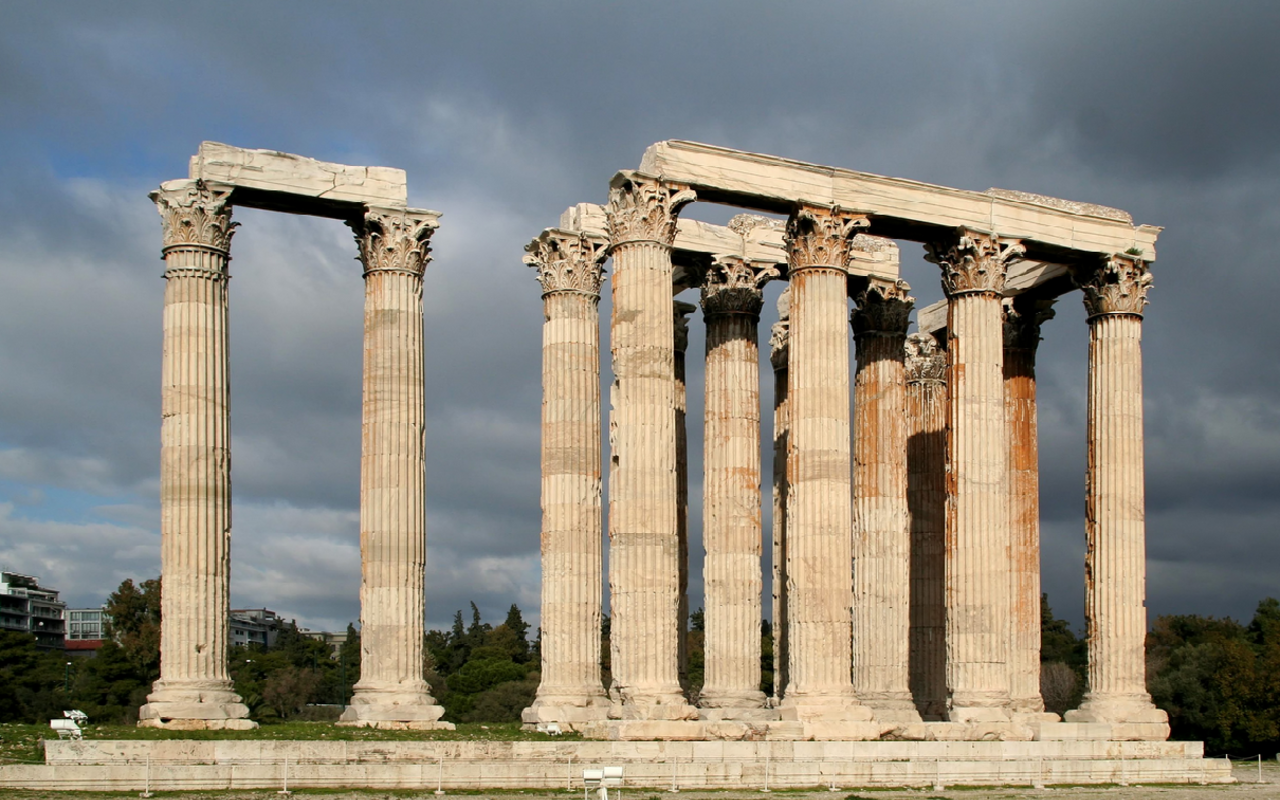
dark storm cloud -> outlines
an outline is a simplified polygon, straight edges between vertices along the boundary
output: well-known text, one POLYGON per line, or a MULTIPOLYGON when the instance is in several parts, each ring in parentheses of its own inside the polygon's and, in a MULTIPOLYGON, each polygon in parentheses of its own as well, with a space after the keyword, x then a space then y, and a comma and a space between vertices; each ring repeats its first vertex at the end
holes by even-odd
MULTIPOLYGON (((1165 225, 1145 333, 1151 610, 1247 615, 1259 597, 1280 592, 1266 549, 1280 519, 1280 361, 1274 358, 1280 278, 1272 245, 1280 236, 1276 29, 1280 14, 1271 4, 1115 3, 544 3, 327 5, 287 3, 201 6, 130 3, 12 7, 0 32, 0 213, 0 486, 0 557, 6 567, 39 573, 93 603, 122 579, 158 571, 156 504, 161 293, 158 218, 143 195, 160 181, 181 176, 201 139, 407 169, 411 203, 445 212, 425 281, 429 618, 435 626, 474 599, 490 619, 515 600, 536 620, 541 306, 535 281, 519 259, 523 245, 572 203, 605 200, 607 179, 658 139, 685 138, 973 189, 1001 186, 1123 207, 1140 222, 1165 225)), ((358 497, 362 284, 349 231, 337 223, 238 210, 231 290, 235 524, 233 603, 268 606, 314 627, 339 627, 358 613, 358 497)), ((1077 295, 1069 295, 1045 329, 1039 368, 1045 587, 1059 613, 1081 620, 1087 328, 1077 295)), ((690 348, 691 512, 697 562, 701 338, 696 325, 690 348)), ((903 242, 903 272, 922 306, 941 297, 936 270, 903 242)), ((690 216, 723 220, 724 210, 693 206, 690 216)))

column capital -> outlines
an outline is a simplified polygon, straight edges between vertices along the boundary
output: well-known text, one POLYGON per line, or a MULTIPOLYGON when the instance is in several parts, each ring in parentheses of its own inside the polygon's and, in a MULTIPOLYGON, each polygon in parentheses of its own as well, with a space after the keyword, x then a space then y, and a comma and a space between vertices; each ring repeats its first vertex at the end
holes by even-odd
POLYGON ((1004 343, 1005 350, 1036 350, 1041 339, 1040 332, 1041 324, 1055 317, 1056 312, 1052 307, 1054 298, 1033 298, 1026 295, 1019 295, 1002 300, 1004 343))
POLYGON ((674 350, 683 354, 688 348, 689 317, 698 307, 693 304, 678 300, 673 302, 674 338, 674 350))
POLYGON ((945 383, 946 369, 946 352, 940 349, 934 337, 926 333, 914 333, 907 336, 905 342, 905 356, 906 378, 908 383, 945 383))
POLYGON ((591 237, 584 233, 572 232, 555 229, 547 229, 526 246, 523 263, 537 270, 537 279, 542 287, 544 296, 557 291, 599 296, 603 278, 603 262, 607 254, 608 243, 600 238, 591 237))
POLYGON ((607 231, 613 247, 625 243, 647 241, 670 247, 674 241, 679 211, 686 205, 696 200, 696 193, 689 188, 637 172, 623 171, 616 174, 610 183, 609 201, 605 208, 607 231))
POLYGON ((779 272, 775 265, 730 255, 716 255, 704 276, 701 289, 701 304, 706 316, 737 314, 758 317, 763 304, 763 286, 770 280, 779 277, 779 272))
POLYGON ((961 227, 956 229, 952 237, 925 244, 926 260, 939 266, 943 270, 942 285, 947 297, 973 293, 999 294, 1003 292, 1007 268, 1010 262, 1025 253, 1025 248, 1019 240, 1006 240, 992 234, 975 231, 961 227))
POLYGON ((1073 269, 1072 278, 1076 285, 1082 289, 1085 308, 1090 318, 1119 314, 1141 316, 1148 302, 1146 294, 1153 284, 1148 264, 1137 255, 1126 253, 1101 257, 1092 269, 1073 269))
POLYGON ((780 294, 777 303, 779 321, 771 326, 770 347, 770 355, 771 363, 775 371, 787 368, 789 354, 788 350, 789 340, 789 311, 790 291, 789 287, 780 294))
POLYGON ((429 240, 439 225, 437 213, 423 210, 389 208, 369 206, 363 217, 346 222, 354 234, 359 250, 359 259, 364 267, 365 275, 376 272, 397 272, 421 276, 431 259, 429 240))
POLYGON ((851 313, 851 322, 855 337, 870 336, 905 336, 909 322, 909 316, 914 304, 914 298, 909 295, 910 287, 905 280, 891 280, 873 277, 855 299, 856 308, 851 313))
POLYGON ((801 204, 789 217, 785 228, 784 243, 788 254, 789 270, 794 271, 809 268, 822 267, 846 270, 851 256, 854 238, 860 230, 868 229, 870 223, 866 215, 846 210, 834 205, 828 206, 801 204))
POLYGON ((163 243, 162 252, 174 247, 198 246, 228 253, 232 236, 238 224, 231 221, 232 210, 229 201, 233 187, 223 184, 198 180, 176 180, 166 182, 158 189, 150 192, 148 196, 156 205, 163 223, 163 243))

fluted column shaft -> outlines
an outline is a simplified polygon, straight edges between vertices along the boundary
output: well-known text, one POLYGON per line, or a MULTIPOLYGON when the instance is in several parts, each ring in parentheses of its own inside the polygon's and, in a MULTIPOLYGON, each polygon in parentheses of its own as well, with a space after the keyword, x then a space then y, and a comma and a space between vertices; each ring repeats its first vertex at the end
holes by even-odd
POLYGON ((625 172, 614 178, 607 214, 614 266, 611 340, 614 374, 609 507, 612 671, 617 703, 610 715, 630 719, 695 718, 696 710, 686 704, 678 679, 679 544, 678 539, 674 340, 671 250, 678 208, 693 199, 692 192, 675 190, 656 180, 625 172))
POLYGON ((879 720, 919 722, 908 684, 909 658, 911 551, 907 490, 907 423, 905 403, 904 342, 912 303, 906 282, 874 280, 857 298, 857 306, 851 318, 856 341, 857 369, 854 384, 853 472, 854 521, 853 686, 859 698, 873 709, 879 720))
POLYGON ((1112 732, 1118 738, 1167 738, 1168 732, 1166 713, 1154 708, 1145 687, 1144 641, 1146 630, 1145 587, 1145 519, 1141 337, 1142 315, 1151 278, 1144 261, 1126 256, 1108 258, 1091 274, 1076 278, 1081 282, 1090 327, 1088 426, 1088 467, 1086 485, 1086 618, 1089 649, 1089 690, 1079 711, 1068 712, 1067 720, 1139 724, 1112 732))
POLYGON ((940 720, 945 716, 947 696, 946 667, 945 538, 946 494, 946 427, 947 411, 946 354, 938 349, 935 339, 927 334, 911 334, 906 342, 906 417, 909 428, 907 445, 908 491, 911 537, 910 687, 919 713, 927 720, 940 720))
POLYGON ((1019 245, 1002 243, 992 236, 961 230, 951 242, 929 247, 929 258, 943 267, 943 286, 948 298, 948 354, 949 358, 947 559, 946 571, 949 720, 961 722, 989 722, 1009 719, 1009 595, 1010 567, 1008 519, 1007 432, 1004 410, 1002 300, 1006 260, 1022 251, 1019 245))
POLYGON ((571 729, 575 723, 602 718, 607 704, 600 677, 603 561, 602 540, 602 479, 599 368, 599 301, 604 243, 581 235, 549 230, 528 246, 525 262, 538 270, 544 305, 542 380, 543 391, 541 455, 542 495, 541 680, 533 707, 525 711, 524 722, 531 724, 554 722, 571 729))
POLYGON ((234 231, 228 200, 231 188, 191 181, 173 181, 151 195, 164 223, 165 295, 163 321, 161 464, 162 608, 160 677, 139 716, 144 726, 199 728, 256 727, 246 720, 248 710, 233 691, 227 667, 231 515, 229 404, 230 400, 227 286, 230 241, 234 231))
POLYGON ((426 554, 422 273, 429 260, 428 239, 438 224, 433 213, 413 214, 402 209, 372 209, 360 220, 352 223, 365 272, 361 482, 361 677, 341 722, 382 727, 431 727, 444 711, 432 699, 423 676, 424 591, 426 554))
POLYGON ((783 702, 784 715, 805 720, 870 719, 870 711, 858 704, 851 684, 851 451, 847 266, 850 244, 860 221, 832 209, 805 207, 792 215, 787 230, 791 291, 790 298, 788 400, 790 411, 788 470, 789 500, 787 530, 788 609, 790 666, 788 690, 783 702))
POLYGON ((1010 674, 1011 707, 1016 711, 1036 713, 1045 711, 1040 689, 1041 616, 1038 443, 1035 365, 1041 322, 1053 315, 1047 303, 1038 303, 1024 294, 1016 300, 1005 301, 1004 385, 1009 447, 1008 474, 1009 489, 1008 496, 1012 570, 1010 674))
POLYGON ((705 708, 763 707, 764 700, 760 685, 760 642, 762 574, 760 564, 762 535, 761 496, 758 321, 763 299, 760 287, 767 278, 742 259, 721 257, 708 273, 701 292, 706 332, 704 459, 705 467, 704 504, 705 680, 700 703, 705 708))

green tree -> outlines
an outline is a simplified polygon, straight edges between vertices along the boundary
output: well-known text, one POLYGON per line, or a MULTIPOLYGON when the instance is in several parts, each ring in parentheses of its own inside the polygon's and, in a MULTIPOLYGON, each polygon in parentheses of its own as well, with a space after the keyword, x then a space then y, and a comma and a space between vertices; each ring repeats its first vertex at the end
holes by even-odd
POLYGON ((131 579, 126 579, 108 598, 104 607, 109 617, 106 626, 106 636, 116 641, 123 650, 126 658, 133 664, 141 680, 149 684, 159 677, 160 661, 161 597, 162 591, 161 578, 145 580, 139 588, 131 579))

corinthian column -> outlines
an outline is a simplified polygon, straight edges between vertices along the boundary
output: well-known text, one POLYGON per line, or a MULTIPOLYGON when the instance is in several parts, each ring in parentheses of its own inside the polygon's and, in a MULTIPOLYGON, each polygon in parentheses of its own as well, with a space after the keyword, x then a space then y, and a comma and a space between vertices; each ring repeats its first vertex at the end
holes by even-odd
POLYGON ((430 729, 453 727, 438 721, 444 710, 432 699, 423 676, 425 518, 422 305, 422 274, 429 260, 429 239, 438 225, 435 211, 371 208, 361 219, 351 222, 365 272, 365 301, 361 483, 361 678, 339 724, 368 727, 430 729))
POLYGON ((718 256, 707 273, 700 293, 706 329, 704 461, 705 465, 704 504, 705 679, 700 702, 706 718, 734 719, 750 715, 763 708, 765 696, 760 689, 761 553, 760 432, 758 326, 763 284, 779 273, 773 266, 759 267, 740 257, 718 256))
POLYGON ((230 187, 198 181, 170 181, 150 195, 162 218, 166 285, 163 328, 161 461, 162 605, 160 677, 138 714, 140 726, 182 729, 251 729, 258 726, 247 719, 249 711, 233 690, 227 667, 231 514, 227 292, 229 248, 235 225, 231 222, 230 187))
POLYGON ((907 490, 907 424, 905 400, 904 344, 912 303, 907 282, 871 278, 866 289, 859 293, 851 320, 856 343, 857 369, 854 386, 853 477, 854 509, 853 548, 854 573, 853 636, 854 690, 880 721, 906 723, 921 721, 913 701, 908 682, 909 657, 911 550, 907 490))
MULTIPOLYGON (((1038 455, 1035 362, 1041 323, 1052 317, 1051 300, 1038 300, 1027 295, 1004 300, 1004 384, 1009 443, 1008 478, 1010 541, 1012 567, 1010 677, 1011 707, 1014 712, 1024 714, 1044 714, 1044 705, 1040 690, 1041 617, 1038 455)), ((1057 721, 1056 714, 1043 719, 1057 721)))
POLYGON ((620 719, 696 719, 697 711, 686 702, 678 680, 679 543, 677 521, 676 403, 671 251, 679 208, 695 199, 693 191, 681 190, 639 173, 623 172, 613 178, 606 214, 614 266, 611 341, 614 375, 610 496, 609 500, 612 670, 617 703, 609 714, 620 719))
POLYGON ((534 703, 521 715, 528 726, 556 723, 563 729, 576 729, 587 721, 605 719, 608 706, 600 677, 600 644, 602 605, 602 559, 601 450, 598 306, 606 244, 581 234, 548 229, 526 247, 525 263, 537 270, 544 303, 542 437, 541 441, 542 495, 541 680, 534 703))
POLYGON ((1146 630, 1145 589, 1145 519, 1141 339, 1142 316, 1151 279, 1146 263, 1137 257, 1119 254, 1106 259, 1090 271, 1075 276, 1083 291, 1090 330, 1088 428, 1088 468, 1086 486, 1086 616, 1089 651, 1089 690, 1080 709, 1066 713, 1067 721, 1112 723, 1112 738, 1164 740, 1169 734, 1166 713, 1154 707, 1145 686, 1144 641, 1146 630))
POLYGON ((789 656, 789 635, 787 593, 787 568, 786 526, 788 502, 787 471, 787 454, 789 443, 789 406, 787 400, 789 308, 790 289, 786 288, 778 298, 779 321, 771 327, 770 358, 774 373, 774 406, 772 542, 772 617, 774 680, 774 703, 784 696, 788 684, 789 656))
POLYGON ((947 390, 946 383, 946 354, 938 348, 936 340, 930 334, 916 333, 907 337, 905 348, 907 441, 908 489, 911 541, 910 638, 910 686, 918 711, 925 720, 941 720, 945 717, 947 696, 946 667, 945 551, 947 390))
POLYGON ((927 245, 927 259, 943 268, 942 285, 948 299, 948 349, 949 361, 948 452, 949 456, 946 552, 946 574, 949 719, 954 722, 996 722, 1009 720, 1009 591, 1010 571, 1007 484, 1007 434, 1004 411, 1002 314, 1001 299, 1008 260, 1024 251, 1018 242, 1004 242, 991 235, 960 229, 951 240, 927 245))
MULTIPOLYGON (((866 220, 836 208, 802 206, 790 216, 786 233, 791 288, 790 305, 788 401, 790 409, 788 472, 787 570, 790 671, 788 689, 781 706, 784 718, 813 722, 856 723, 848 728, 851 739, 858 735, 857 721, 870 721, 871 711, 858 703, 851 681, 851 456, 847 266, 853 237, 866 220)), ((878 736, 876 727, 868 724, 866 736, 878 736)))

